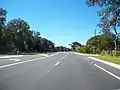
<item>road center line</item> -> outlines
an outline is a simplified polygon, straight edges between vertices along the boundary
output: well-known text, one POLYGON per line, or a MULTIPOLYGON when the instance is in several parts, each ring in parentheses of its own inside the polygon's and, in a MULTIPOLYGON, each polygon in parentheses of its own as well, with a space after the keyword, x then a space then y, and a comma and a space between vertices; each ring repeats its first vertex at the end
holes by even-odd
POLYGON ((112 76, 117 79, 120 80, 120 77, 116 75, 105 69, 101 67, 96 64, 93 65, 98 68, 112 76))
POLYGON ((60 64, 60 62, 58 62, 54 65, 56 66, 60 64))
POLYGON ((50 72, 49 70, 48 72, 50 72))
POLYGON ((69 54, 67 54, 62 58, 65 59, 65 57, 69 54))

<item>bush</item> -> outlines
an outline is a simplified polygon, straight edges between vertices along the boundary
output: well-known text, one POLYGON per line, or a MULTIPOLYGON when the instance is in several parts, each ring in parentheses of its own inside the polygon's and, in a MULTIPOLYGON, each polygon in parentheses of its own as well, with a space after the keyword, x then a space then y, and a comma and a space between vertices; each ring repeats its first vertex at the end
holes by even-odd
POLYGON ((112 56, 116 56, 116 51, 112 51, 112 56))
POLYGON ((13 54, 17 54, 17 48, 14 48, 11 53, 13 54))
POLYGON ((104 56, 105 55, 105 51, 102 51, 101 54, 101 56, 104 56))
POLYGON ((78 49, 79 51, 77 52, 84 53, 92 53, 93 51, 90 47, 86 45, 87 46, 83 46, 78 49))
POLYGON ((120 51, 116 51, 115 50, 111 51, 102 51, 101 55, 104 56, 109 56, 107 55, 112 56, 120 56, 120 51))
POLYGON ((84 53, 84 47, 83 49, 84 46, 80 48, 78 52, 80 53, 84 53))
POLYGON ((116 56, 120 56, 120 51, 117 51, 116 56))
POLYGON ((120 56, 120 51, 112 51, 112 56, 120 56))
POLYGON ((101 54, 103 56, 110 56, 108 55, 112 56, 113 55, 111 51, 102 51, 101 54))
POLYGON ((101 52, 101 51, 98 47, 96 50, 97 55, 98 54, 102 53, 101 52))
POLYGON ((80 52, 80 48, 82 47, 78 46, 75 48, 76 53, 77 52, 80 52))
POLYGON ((107 52, 108 51, 103 51, 102 50, 101 55, 104 56, 108 55, 107 52))

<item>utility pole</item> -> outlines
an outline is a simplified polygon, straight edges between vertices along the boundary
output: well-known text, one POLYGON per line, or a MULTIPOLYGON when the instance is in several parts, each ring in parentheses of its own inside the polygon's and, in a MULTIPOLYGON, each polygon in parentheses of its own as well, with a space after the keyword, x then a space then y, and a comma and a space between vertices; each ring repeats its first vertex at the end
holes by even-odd
MULTIPOLYGON (((94 30, 95 36, 95 43, 97 39, 96 36, 96 29, 94 30)), ((94 51, 96 55, 96 47, 94 47, 94 51)))
POLYGON ((115 46, 115 51, 117 51, 118 47, 118 35, 116 35, 115 46))
POLYGON ((96 35, 96 28, 95 31, 94 30, 95 33, 95 37, 96 35))

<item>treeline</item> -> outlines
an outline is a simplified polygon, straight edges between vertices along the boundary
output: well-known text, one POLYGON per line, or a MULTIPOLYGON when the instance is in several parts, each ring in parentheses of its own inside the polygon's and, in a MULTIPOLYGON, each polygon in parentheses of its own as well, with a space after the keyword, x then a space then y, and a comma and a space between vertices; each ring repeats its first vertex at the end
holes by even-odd
MULTIPOLYGON (((39 32, 36 30, 32 30, 30 29, 30 25, 25 21, 21 19, 20 18, 11 20, 6 23, 7 11, 5 9, 1 8, 0 9, 0 53, 4 53, 8 52, 12 53, 16 53, 17 51, 22 52, 47 52, 62 51, 57 49, 59 48, 54 46, 56 45, 51 41, 47 39, 40 36, 40 32, 39 32)), ((63 49, 65 50, 61 50, 63 51, 67 51, 67 48, 63 49)))
POLYGON ((73 51, 69 48, 67 48, 63 46, 57 46, 55 49, 55 51, 62 52, 69 51, 73 51))
POLYGON ((114 55, 120 56, 120 53, 119 54, 120 48, 120 34, 118 28, 119 30, 120 24, 120 0, 85 0, 88 7, 96 7, 96 5, 99 9, 99 11, 97 11, 97 13, 99 17, 100 20, 98 25, 97 23, 97 26, 101 29, 102 33, 103 34, 92 37, 87 41, 86 45, 78 45, 74 48, 73 49, 78 52, 83 53, 95 53, 100 54, 100 53, 102 54, 107 52, 108 55, 116 56, 114 55), (114 30, 114 35, 113 33, 114 30), (118 53, 119 55, 117 55, 118 53))
MULTIPOLYGON (((110 34, 103 34, 91 37, 91 39, 90 37, 86 43, 86 45, 82 45, 78 42, 73 42, 71 45, 72 49, 77 52, 82 53, 87 53, 96 54, 100 54, 104 51, 108 51, 112 52, 110 51, 115 50, 115 35, 112 33, 108 33, 110 34)), ((119 45, 118 48, 119 51, 120 47, 119 45)), ((120 46, 120 42, 119 40, 118 44, 119 43, 120 46)))
POLYGON ((110 51, 114 50, 115 46, 113 39, 107 36, 103 35, 99 35, 92 37, 89 39, 88 40, 86 44, 87 45, 81 46, 83 47, 78 48, 78 52, 85 53, 98 54, 100 54, 104 51, 110 51))
POLYGON ((115 38, 115 42, 114 40, 115 46, 115 51, 119 50, 119 44, 120 46, 119 42, 120 34, 119 35, 120 21, 120 0, 86 0, 86 3, 88 7, 97 7, 99 8, 97 12, 98 15, 100 20, 98 25, 97 26, 104 32, 108 32, 106 33, 113 32, 114 30, 115 38))

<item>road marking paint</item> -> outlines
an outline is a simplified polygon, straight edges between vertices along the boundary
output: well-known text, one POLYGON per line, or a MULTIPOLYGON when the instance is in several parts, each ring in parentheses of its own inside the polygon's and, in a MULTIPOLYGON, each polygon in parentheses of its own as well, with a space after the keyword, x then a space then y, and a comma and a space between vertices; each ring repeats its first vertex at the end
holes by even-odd
POLYGON ((101 67, 96 64, 93 65, 105 72, 117 79, 120 80, 120 77, 119 77, 116 75, 105 69, 101 67))
POLYGON ((56 66, 60 64, 60 62, 58 62, 54 65, 56 66))
POLYGON ((49 55, 45 54, 37 54, 39 55, 47 57, 49 57, 49 55))
POLYGON ((51 70, 55 67, 54 66, 49 69, 51 70))
POLYGON ((87 61, 91 64, 95 64, 91 61, 87 61))
POLYGON ((21 61, 18 59, 10 59, 8 60, 15 61, 21 61))
POLYGON ((92 61, 89 63, 94 64, 92 61))
MULTIPOLYGON (((35 59, 31 59, 26 61, 21 61, 22 62, 12 63, 12 64, 7 64, 7 65, 0 66, 0 70, 1 68, 9 67, 9 66, 18 65, 18 64, 27 63, 27 62, 32 62, 32 61, 35 61, 40 59, 48 58, 48 57, 35 58, 35 59)), ((58 54, 55 54, 51 56, 54 56, 58 54)), ((49 57, 51 57, 50 55, 49 57)), ((59 54, 59 53, 58 53, 59 54)))
POLYGON ((1 66, 0 67, 1 68, 3 68, 15 65, 25 63, 37 60, 42 59, 47 57, 41 57, 43 58, 38 58, 25 61, 23 61, 15 63, 5 65, 1 66))
POLYGON ((61 59, 65 59, 65 57, 69 54, 67 54, 61 59))
POLYGON ((11 55, 7 56, 4 56, 0 57, 0 59, 3 59, 16 57, 22 57, 24 55, 11 55))
POLYGON ((56 66, 51 67, 48 71, 48 72, 52 72, 50 71, 56 66))
POLYGON ((48 72, 50 72, 49 70, 48 72))
POLYGON ((114 68, 120 69, 120 65, 110 62, 106 61, 96 58, 92 57, 87 57, 95 61, 108 65, 114 68))

